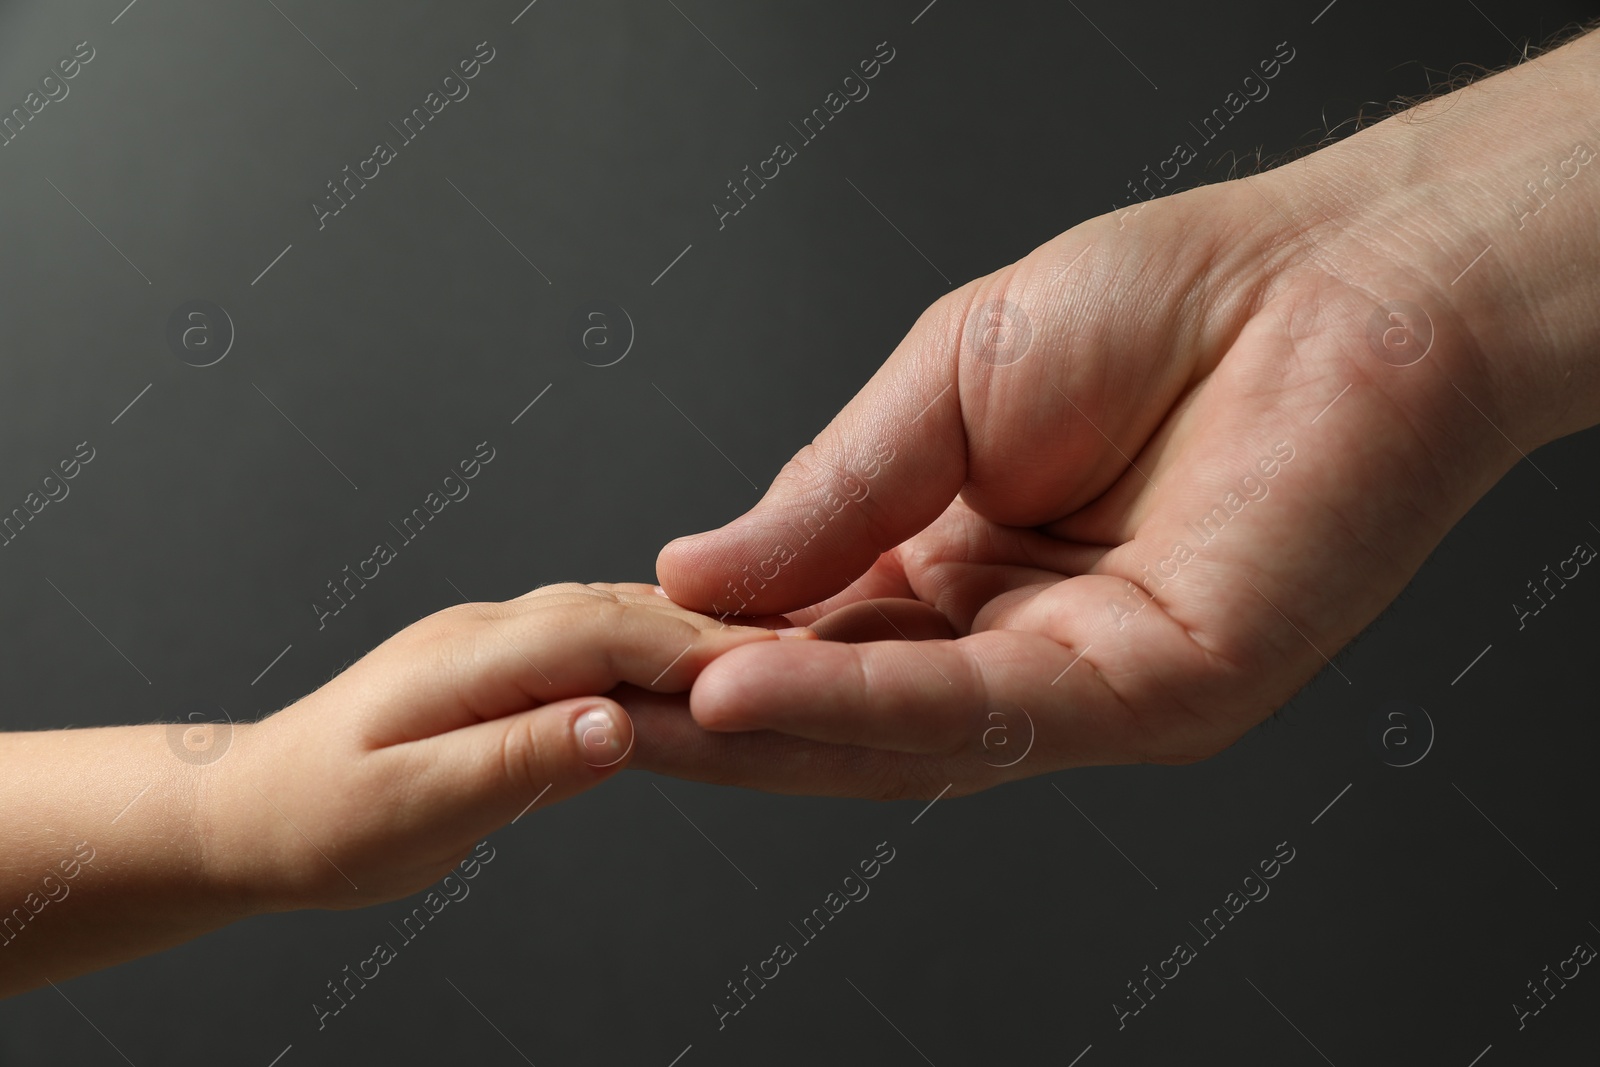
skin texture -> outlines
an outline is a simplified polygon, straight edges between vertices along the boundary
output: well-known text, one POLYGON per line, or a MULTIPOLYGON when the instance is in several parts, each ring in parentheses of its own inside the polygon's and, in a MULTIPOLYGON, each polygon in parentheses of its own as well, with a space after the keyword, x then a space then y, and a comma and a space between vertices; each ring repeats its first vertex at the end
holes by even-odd
POLYGON ((785 612, 831 641, 737 649, 701 672, 688 701, 630 694, 641 750, 634 765, 682 776, 789 792, 895 798, 969 793, 1015 778, 1086 764, 1196 761, 1222 750, 1284 703, 1395 597, 1450 528, 1526 451, 1600 421, 1600 36, 1592 34, 1540 58, 1404 113, 1278 170, 1169 197, 1078 225, 1015 263, 939 299, 839 417, 786 465, 760 503, 721 529, 668 544, 658 559, 658 579, 676 601, 699 610, 785 612))
POLYGON ((322 688, 265 720, 209 734, 166 725, 0 734, 0 809, 15 815, 0 826, 0 900, 27 913, 0 932, 0 997, 159 950, 249 915, 298 908, 349 909, 409 896, 444 877, 489 832, 521 816, 537 798, 540 809, 589 789, 626 766, 636 746, 628 716, 606 693, 627 682, 635 692, 682 693, 713 657, 745 644, 780 640, 768 627, 729 624, 678 607, 647 585, 562 585, 542 588, 505 603, 457 604, 403 629, 322 688), (609 713, 610 722, 583 717, 596 708, 609 713))

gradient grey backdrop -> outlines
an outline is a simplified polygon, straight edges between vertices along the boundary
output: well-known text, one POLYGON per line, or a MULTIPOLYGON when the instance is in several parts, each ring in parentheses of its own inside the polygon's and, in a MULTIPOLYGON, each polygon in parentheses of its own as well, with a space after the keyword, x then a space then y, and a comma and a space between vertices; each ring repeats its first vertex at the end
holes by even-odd
MULTIPOLYGON (((1426 90, 1425 68, 1502 63, 1594 5, 1496 0, 1074 4, 618 2, 367 3, 0 2, 0 109, 9 110, 81 39, 97 55, 0 159, 0 512, 87 439, 97 457, 0 555, 5 729, 267 714, 309 691, 395 629, 460 598, 505 598, 552 580, 648 580, 661 542, 729 520, 861 385, 930 300, 1112 204, 1281 40, 1297 57, 1184 176, 1216 181, 1238 156, 1305 146, 1367 102, 1426 90), (482 40, 497 50, 470 90, 320 232, 309 203, 482 40), (319 630, 310 603, 484 439, 498 458, 349 608, 319 630), (720 231, 710 204, 885 39, 895 60, 748 208, 720 231), (166 344, 167 316, 191 298, 225 307, 238 336, 217 366, 189 367, 166 344), (622 363, 583 348, 575 319, 609 304, 626 309, 637 337, 622 363)), ((1549 447, 1519 466, 1459 526, 1388 615, 1293 703, 1226 753, 1200 766, 1067 771, 933 806, 774 797, 632 774, 493 835, 497 858, 412 946, 321 1032, 311 1005, 409 906, 257 918, 171 952, 0 1003, 0 1063, 97 1064, 591 1063, 648 1065, 1009 1063, 1540 1064, 1595 1062, 1600 979, 1586 973, 1519 1033, 1511 1002, 1582 939, 1600 943, 1593 766, 1598 579, 1582 578, 1519 633, 1510 604, 1529 579, 1599 533, 1593 432, 1549 447), (1120 1032, 1112 1001, 1282 840, 1297 850, 1272 889, 1120 1032), (883 840, 898 858, 766 991, 719 1033, 711 1002, 883 840), (1426 759, 1406 769, 1368 739, 1373 712, 1392 697, 1426 708, 1438 733, 1426 759)))

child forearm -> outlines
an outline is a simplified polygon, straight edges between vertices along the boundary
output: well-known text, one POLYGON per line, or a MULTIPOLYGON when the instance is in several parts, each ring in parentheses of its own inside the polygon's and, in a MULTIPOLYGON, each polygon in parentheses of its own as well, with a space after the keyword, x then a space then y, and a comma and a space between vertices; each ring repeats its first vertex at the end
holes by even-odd
POLYGON ((181 728, 154 725, 28 733, 0 734, 0 810, 8 814, 0 834, 0 997, 156 951, 250 914, 259 905, 244 894, 208 878, 195 812, 208 767, 180 759, 169 740, 181 728))

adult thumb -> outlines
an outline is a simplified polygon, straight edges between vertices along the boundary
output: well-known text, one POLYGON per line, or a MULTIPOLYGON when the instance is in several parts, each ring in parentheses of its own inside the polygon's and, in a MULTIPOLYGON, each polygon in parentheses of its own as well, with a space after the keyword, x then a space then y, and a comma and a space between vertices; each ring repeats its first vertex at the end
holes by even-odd
POLYGON ((674 601, 703 612, 749 615, 787 612, 825 600, 866 571, 880 554, 926 527, 943 512, 965 483, 967 464, 958 370, 969 311, 980 292, 981 280, 946 295, 925 311, 885 363, 822 432, 785 465, 761 500, 748 512, 719 529, 669 542, 657 557, 657 579, 674 601))

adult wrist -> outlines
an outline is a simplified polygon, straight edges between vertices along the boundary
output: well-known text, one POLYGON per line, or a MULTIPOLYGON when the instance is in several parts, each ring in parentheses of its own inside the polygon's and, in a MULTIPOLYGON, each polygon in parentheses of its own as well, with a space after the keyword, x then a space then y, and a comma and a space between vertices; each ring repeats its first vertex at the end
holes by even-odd
POLYGON ((1270 175, 1284 199, 1298 201, 1306 234, 1338 262, 1353 250, 1383 291, 1372 291, 1375 302, 1410 301, 1422 309, 1437 347, 1429 357, 1449 381, 1435 380, 1480 428, 1485 418, 1523 452, 1600 422, 1600 309, 1596 279, 1600 277, 1600 33, 1590 33, 1534 60, 1424 103, 1270 175))

